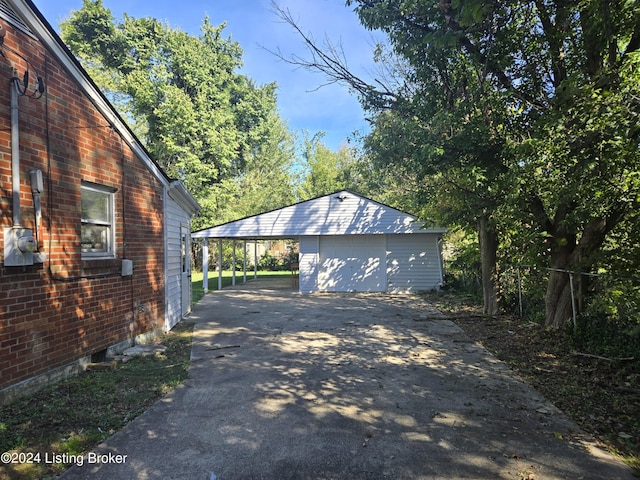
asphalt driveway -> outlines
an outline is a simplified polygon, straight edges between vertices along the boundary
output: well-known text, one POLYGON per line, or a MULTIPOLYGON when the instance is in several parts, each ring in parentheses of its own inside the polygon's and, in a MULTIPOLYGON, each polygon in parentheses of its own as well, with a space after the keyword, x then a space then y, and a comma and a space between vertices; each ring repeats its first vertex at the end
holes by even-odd
POLYGON ((506 366, 470 340, 455 324, 441 317, 436 310, 414 297, 371 294, 343 295, 302 295, 281 289, 258 289, 239 287, 207 294, 194 310, 190 320, 196 321, 190 379, 96 449, 91 460, 66 472, 63 479, 187 479, 192 480, 315 479, 632 479, 631 470, 593 445, 587 437, 557 409, 509 371, 506 366))

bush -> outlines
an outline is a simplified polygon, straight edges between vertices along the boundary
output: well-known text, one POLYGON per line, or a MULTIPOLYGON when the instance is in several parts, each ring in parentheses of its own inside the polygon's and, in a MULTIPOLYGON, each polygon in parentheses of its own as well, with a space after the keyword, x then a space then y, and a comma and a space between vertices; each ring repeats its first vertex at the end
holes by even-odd
POLYGON ((258 266, 260 270, 273 271, 277 271, 285 269, 281 260, 273 256, 267 251, 263 256, 259 259, 258 266))
POLYGON ((576 327, 571 335, 573 347, 582 352, 605 356, 612 358, 635 358, 640 361, 640 333, 637 320, 628 318, 616 318, 602 314, 584 313, 577 318, 576 327))
POLYGON ((582 314, 577 318, 576 327, 572 335, 572 340, 575 348, 586 352, 615 358, 634 357, 640 361, 640 287, 629 281, 616 281, 610 278, 603 277, 598 279, 591 288, 592 292, 589 303, 582 314))

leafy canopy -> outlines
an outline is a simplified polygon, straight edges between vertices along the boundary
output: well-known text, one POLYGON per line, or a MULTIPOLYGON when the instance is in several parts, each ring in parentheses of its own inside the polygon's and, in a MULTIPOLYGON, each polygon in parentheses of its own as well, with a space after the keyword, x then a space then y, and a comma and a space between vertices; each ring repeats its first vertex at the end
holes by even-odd
MULTIPOLYGON (((241 189, 256 187, 246 179, 259 176, 269 164, 276 191, 285 197, 269 197, 272 203, 286 203, 289 199, 283 191, 290 182, 283 178, 292 161, 291 135, 277 113, 275 83, 259 87, 249 78, 236 72, 242 64, 242 50, 237 42, 223 36, 225 25, 212 26, 208 17, 203 20, 200 36, 194 36, 151 18, 136 18, 126 15, 118 22, 100 0, 83 0, 83 6, 61 24, 62 37, 74 54, 79 57, 95 80, 131 123, 134 130, 169 175, 183 180, 190 191, 194 193, 204 207, 199 223, 214 223, 229 215, 225 203, 214 195, 236 196, 241 189)), ((245 202, 245 208, 252 210, 263 206, 253 202, 245 202)), ((266 175, 258 184, 265 188, 266 175)), ((243 211, 238 214, 251 214, 255 211, 243 211)))
MULTIPOLYGON (((625 237, 617 232, 635 220, 640 192, 637 173, 640 169, 640 62, 640 10, 636 2, 621 0, 602 2, 595 0, 565 1, 544 0, 493 2, 478 0, 348 0, 366 27, 386 32, 398 65, 403 67, 393 89, 362 89, 364 102, 376 114, 374 131, 367 140, 370 154, 381 162, 399 165, 413 174, 417 192, 428 211, 454 223, 471 225, 488 213, 497 232, 517 255, 540 265, 560 269, 588 270, 603 258, 600 253, 611 237, 625 237)), ((547 322, 558 326, 567 318, 568 278, 551 275, 547 293, 547 322)))

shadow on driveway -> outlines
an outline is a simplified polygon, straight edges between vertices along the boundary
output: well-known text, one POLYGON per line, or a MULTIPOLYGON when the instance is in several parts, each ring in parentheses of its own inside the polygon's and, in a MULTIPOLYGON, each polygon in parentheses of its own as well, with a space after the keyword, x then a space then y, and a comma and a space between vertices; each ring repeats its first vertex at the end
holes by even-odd
POLYGON ((96 449, 96 453, 128 455, 123 463, 86 464, 69 470, 62 478, 197 479, 207 480, 284 479, 632 479, 631 469, 591 444, 588 437, 528 385, 513 376, 507 367, 467 338, 463 331, 417 297, 370 294, 302 295, 281 289, 259 290, 240 286, 206 295, 196 307, 190 319, 196 321, 190 379, 96 449))

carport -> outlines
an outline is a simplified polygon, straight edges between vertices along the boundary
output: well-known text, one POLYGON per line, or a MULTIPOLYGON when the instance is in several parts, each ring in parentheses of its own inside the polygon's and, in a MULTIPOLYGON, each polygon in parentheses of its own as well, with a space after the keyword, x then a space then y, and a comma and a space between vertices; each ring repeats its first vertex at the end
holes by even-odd
MULTIPOLYGON (((208 291, 208 249, 210 239, 218 242, 218 266, 221 265, 221 245, 223 240, 232 240, 234 247, 234 273, 236 242, 241 241, 246 252, 247 242, 274 239, 296 239, 299 244, 299 291, 303 293, 326 292, 412 292, 438 289, 442 283, 441 241, 446 228, 427 228, 412 215, 346 190, 331 194, 191 233, 193 239, 203 239, 203 288, 208 291)), ((218 268, 218 280, 221 287, 222 269, 218 268)), ((246 280, 246 263, 243 274, 246 280)))

